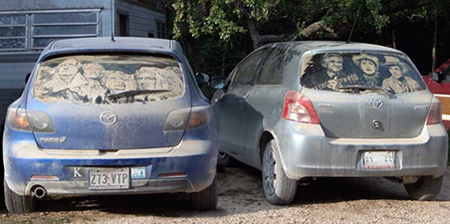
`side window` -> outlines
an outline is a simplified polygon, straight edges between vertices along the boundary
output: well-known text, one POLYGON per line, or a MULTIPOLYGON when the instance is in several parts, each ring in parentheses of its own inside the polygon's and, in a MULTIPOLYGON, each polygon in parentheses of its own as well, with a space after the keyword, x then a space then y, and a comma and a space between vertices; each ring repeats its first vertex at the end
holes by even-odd
POLYGON ((442 82, 449 83, 450 83, 450 65, 442 71, 442 74, 443 78, 442 82))
POLYGON ((276 48, 274 48, 269 54, 269 55, 263 64, 261 64, 261 73, 259 77, 258 76, 257 84, 260 85, 272 85, 281 84, 282 82, 282 72, 284 57, 284 51, 280 49, 276 48))
POLYGON ((233 86, 239 86, 250 85, 252 82, 256 74, 257 68, 262 57, 264 51, 260 51, 255 53, 244 61, 245 62, 241 63, 236 72, 236 76, 233 82, 233 86))

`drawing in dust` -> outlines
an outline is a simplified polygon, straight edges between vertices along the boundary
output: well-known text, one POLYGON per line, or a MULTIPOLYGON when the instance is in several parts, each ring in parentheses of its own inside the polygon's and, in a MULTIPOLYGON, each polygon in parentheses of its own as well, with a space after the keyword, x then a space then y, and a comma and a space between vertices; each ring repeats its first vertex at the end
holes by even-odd
POLYGON ((381 86, 381 84, 383 80, 380 74, 379 70, 380 66, 379 59, 375 56, 362 53, 364 54, 354 55, 352 58, 354 64, 359 67, 359 68, 362 72, 362 73, 359 77, 358 85, 373 86, 381 86))
POLYGON ((178 64, 174 59, 153 57, 149 56, 119 55, 101 55, 97 56, 76 56, 52 59, 43 63, 39 68, 39 72, 34 92, 36 98, 45 101, 62 101, 76 103, 93 103, 100 104, 123 103, 145 103, 181 97, 184 92, 184 86, 180 68, 178 64))
MULTIPOLYGON (((322 55, 321 64, 322 69, 316 72, 306 73, 303 80, 305 86, 319 90, 335 90, 343 84, 348 82, 357 80, 359 78, 354 74, 349 75, 343 72, 344 64, 343 58, 340 54, 334 53, 328 53, 322 55)), ((313 61, 312 67, 318 67, 313 61)))
POLYGON ((389 91, 397 93, 401 93, 412 92, 417 91, 422 89, 418 82, 411 78, 405 75, 410 69, 405 63, 401 62, 398 58, 390 56, 385 56, 386 61, 384 65, 388 70, 391 75, 392 76, 384 80, 382 84, 383 88, 389 91))

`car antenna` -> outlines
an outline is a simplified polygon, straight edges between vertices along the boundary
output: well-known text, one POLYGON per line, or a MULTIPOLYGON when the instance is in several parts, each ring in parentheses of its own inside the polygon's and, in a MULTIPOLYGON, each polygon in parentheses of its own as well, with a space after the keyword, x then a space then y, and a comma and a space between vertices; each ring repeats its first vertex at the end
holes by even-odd
POLYGON ((115 7, 114 0, 109 1, 111 2, 111 41, 115 41, 114 32, 114 27, 115 23, 114 19, 115 15, 115 7))
POLYGON ((346 43, 350 43, 351 41, 352 35, 358 19, 359 17, 360 12, 362 5, 363 4, 361 4, 358 9, 357 12, 357 14, 354 20, 354 22, 352 26, 351 31, 349 35, 348 39, 346 43))

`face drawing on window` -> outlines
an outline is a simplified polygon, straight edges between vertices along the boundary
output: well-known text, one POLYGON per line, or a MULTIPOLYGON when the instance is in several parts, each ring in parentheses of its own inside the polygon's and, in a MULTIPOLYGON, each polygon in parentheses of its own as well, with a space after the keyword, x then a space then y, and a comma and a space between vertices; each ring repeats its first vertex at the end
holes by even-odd
POLYGON ((322 60, 322 66, 326 68, 328 72, 337 73, 341 71, 343 67, 343 60, 341 56, 337 54, 326 54, 322 60))
POLYGON ((355 65, 359 66, 359 67, 364 74, 370 76, 374 75, 378 70, 379 68, 379 60, 377 57, 366 54, 363 54, 359 55, 354 55, 352 59, 355 65))
POLYGON ((61 80, 62 80, 66 83, 70 83, 75 76, 78 72, 80 67, 81 67, 80 63, 75 59, 68 59, 60 63, 56 68, 56 72, 59 76, 61 80))
POLYGON ((143 67, 136 71, 135 79, 137 84, 137 85, 140 90, 144 90, 155 89, 157 81, 156 72, 157 74, 157 69, 148 67, 143 67))
POLYGON ((397 58, 395 57, 389 56, 387 56, 385 57, 386 61, 385 66, 388 68, 389 72, 393 77, 397 79, 401 79, 408 70, 409 70, 407 66, 397 58))
POLYGON ((125 73, 118 71, 112 71, 105 75, 104 80, 104 84, 112 93, 116 93, 124 91, 128 90, 127 89, 127 83, 129 82, 129 78, 125 73))
POLYGON ((85 63, 84 65, 83 63, 82 70, 83 68, 85 78, 92 79, 100 79, 102 76, 105 70, 102 66, 96 63, 85 63))
POLYGON ((366 74, 371 75, 375 73, 376 71, 376 66, 374 62, 370 60, 364 60, 364 59, 360 61, 360 66, 362 71, 366 74))
POLYGON ((389 71, 392 75, 394 78, 399 79, 402 77, 403 77, 403 72, 401 68, 399 67, 401 66, 394 65, 396 66, 391 66, 389 67, 389 71))

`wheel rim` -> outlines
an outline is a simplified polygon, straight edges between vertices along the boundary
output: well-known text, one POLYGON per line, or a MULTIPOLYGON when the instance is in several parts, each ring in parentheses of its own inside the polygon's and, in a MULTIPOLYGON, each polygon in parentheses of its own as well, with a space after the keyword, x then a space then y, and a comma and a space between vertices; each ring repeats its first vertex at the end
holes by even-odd
POLYGON ((219 152, 218 155, 218 159, 221 160, 225 159, 227 156, 225 153, 219 152))
POLYGON ((272 151, 269 155, 265 157, 264 161, 263 176, 264 180, 263 180, 265 188, 264 188, 266 192, 268 195, 272 195, 275 193, 276 179, 276 168, 275 170, 276 165, 276 161, 272 151))

